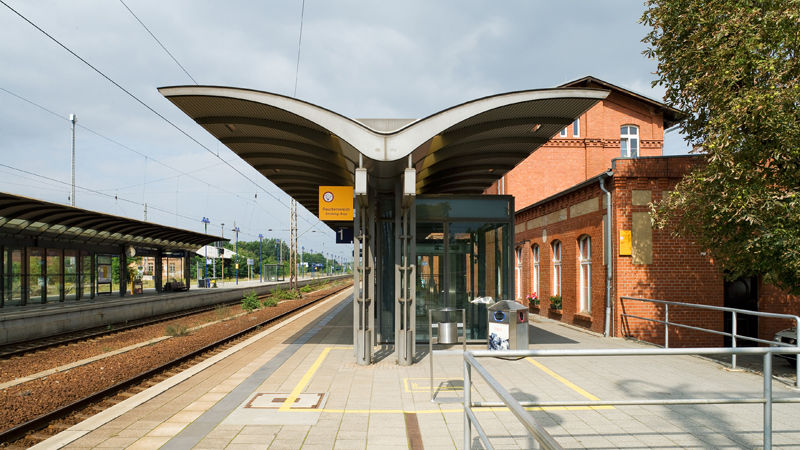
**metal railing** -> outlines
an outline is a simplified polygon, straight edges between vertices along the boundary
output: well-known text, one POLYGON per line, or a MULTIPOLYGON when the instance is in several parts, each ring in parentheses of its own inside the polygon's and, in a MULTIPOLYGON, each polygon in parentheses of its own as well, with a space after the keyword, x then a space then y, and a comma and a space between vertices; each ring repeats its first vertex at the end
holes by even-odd
POLYGON ((773 398, 772 387, 772 354, 800 354, 800 348, 753 347, 751 348, 691 348, 609 349, 543 350, 468 351, 463 354, 464 366, 464 448, 471 448, 472 428, 474 426, 484 446, 488 449, 493 448, 473 409, 478 408, 507 407, 523 425, 534 440, 544 449, 558 449, 562 448, 544 428, 526 411, 525 407, 567 407, 586 406, 590 407, 615 406, 740 404, 763 404, 763 449, 770 449, 772 442, 772 404, 777 403, 800 403, 800 397, 789 397, 773 398), (481 357, 519 359, 528 357, 653 356, 701 355, 726 355, 729 354, 753 354, 762 355, 764 367, 763 374, 763 393, 761 397, 734 397, 667 399, 638 399, 571 401, 552 401, 540 402, 516 400, 476 359, 481 357), (472 388, 472 367, 485 380, 491 389, 501 398, 501 402, 473 402, 471 394, 472 388))
MULTIPOLYGON (((669 325, 676 327, 711 333, 731 338, 731 348, 737 348, 737 339, 767 344, 772 346, 800 348, 800 316, 795 315, 754 311, 725 307, 650 299, 622 296, 621 301, 628 300, 664 305, 664 320, 643 317, 625 313, 623 304, 623 312, 619 317, 624 318, 632 318, 664 324, 665 328, 664 332, 665 336, 664 347, 669 349, 669 325), (737 334, 737 318, 738 314, 765 317, 786 319, 795 321, 795 345, 772 340, 766 340, 737 334), (669 305, 732 313, 732 323, 731 333, 683 324, 669 321, 669 305)), ((800 358, 796 358, 795 373, 795 387, 800 388, 800 358)), ((736 370, 737 364, 737 353, 732 353, 731 358, 731 367, 736 370)))

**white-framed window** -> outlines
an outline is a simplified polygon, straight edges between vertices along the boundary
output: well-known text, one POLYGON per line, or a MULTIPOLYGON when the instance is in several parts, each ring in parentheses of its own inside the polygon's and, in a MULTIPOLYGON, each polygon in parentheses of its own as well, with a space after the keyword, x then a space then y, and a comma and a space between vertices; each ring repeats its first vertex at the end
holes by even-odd
POLYGON ((634 125, 622 125, 620 133, 620 139, 621 157, 628 157, 637 158, 639 155, 639 138, 638 127, 634 125))
POLYGON ((521 278, 522 272, 522 248, 517 247, 515 250, 516 268, 515 267, 516 299, 522 298, 521 278))
POLYGON ((567 126, 560 131, 560 137, 567 137, 567 126))
POLYGON ((583 236, 578 240, 580 269, 579 284, 580 312, 591 313, 591 272, 592 268, 591 253, 591 238, 588 236, 583 236))
POLYGON ((532 272, 532 293, 536 293, 537 297, 541 298, 540 295, 540 249, 538 244, 536 244, 531 247, 533 269, 532 272))
POLYGON ((561 258, 561 241, 556 240, 551 244, 552 250, 552 261, 553 275, 552 296, 561 296, 562 289, 561 288, 562 281, 561 258))
POLYGON ((575 137, 579 137, 580 135, 580 119, 578 118, 573 122, 572 127, 572 136, 575 137))

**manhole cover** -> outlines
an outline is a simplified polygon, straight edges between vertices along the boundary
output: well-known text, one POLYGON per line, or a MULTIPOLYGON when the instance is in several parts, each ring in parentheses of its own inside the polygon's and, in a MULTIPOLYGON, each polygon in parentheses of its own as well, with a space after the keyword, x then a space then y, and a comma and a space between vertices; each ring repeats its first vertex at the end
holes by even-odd
MULTIPOLYGON (((274 409, 278 409, 282 407, 290 395, 286 393, 257 393, 245 406, 245 408, 274 409)), ((303 393, 298 395, 294 402, 289 409, 317 409, 322 403, 325 397, 325 393, 303 393)))

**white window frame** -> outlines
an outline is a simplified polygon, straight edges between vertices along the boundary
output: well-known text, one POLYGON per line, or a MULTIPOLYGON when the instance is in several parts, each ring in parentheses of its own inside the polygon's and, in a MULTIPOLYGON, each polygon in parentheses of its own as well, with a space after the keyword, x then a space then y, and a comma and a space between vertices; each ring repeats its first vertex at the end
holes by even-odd
POLYGON ((640 148, 639 127, 635 125, 622 125, 620 129, 620 141, 621 157, 639 158, 640 148), (636 149, 635 154, 632 154, 632 142, 636 142, 636 149), (635 130, 635 133, 631 133, 630 130, 635 130))
POLYGON ((580 118, 578 118, 573 122, 572 127, 572 136, 575 137, 580 137, 580 118))
POLYGON ((560 132, 560 137, 567 137, 567 127, 564 127, 560 132))
POLYGON ((532 292, 536 293, 538 298, 541 298, 540 285, 540 247, 537 243, 531 247, 533 268, 532 273, 532 292))
POLYGON ((591 314, 591 275, 592 271, 591 248, 591 236, 585 235, 578 240, 579 254, 579 260, 580 270, 579 284, 580 312, 591 314))
POLYGON ((522 298, 521 282, 522 268, 522 248, 518 246, 515 250, 516 265, 515 269, 516 293, 516 298, 518 299, 522 298))
POLYGON ((553 285, 552 287, 553 291, 552 296, 561 296, 562 290, 562 250, 562 246, 560 240, 556 240, 551 244, 552 254, 553 280, 553 285))

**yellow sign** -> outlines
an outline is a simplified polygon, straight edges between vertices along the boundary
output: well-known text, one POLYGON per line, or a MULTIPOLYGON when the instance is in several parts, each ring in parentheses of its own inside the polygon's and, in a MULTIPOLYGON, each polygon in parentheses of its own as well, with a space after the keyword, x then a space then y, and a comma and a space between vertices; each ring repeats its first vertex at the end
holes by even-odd
POLYGON ((353 221, 353 186, 319 186, 319 220, 353 221))
POLYGON ((619 256, 632 256, 632 241, 631 230, 620 230, 619 243, 619 256))

